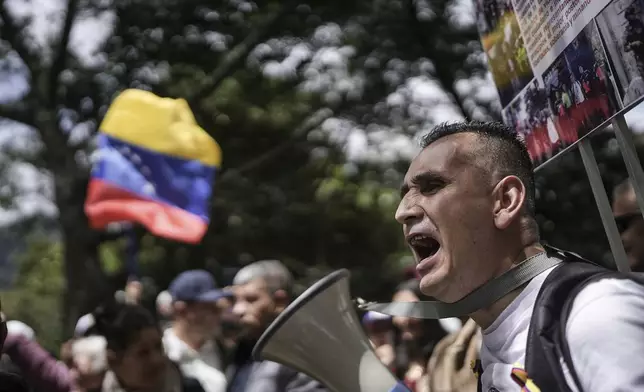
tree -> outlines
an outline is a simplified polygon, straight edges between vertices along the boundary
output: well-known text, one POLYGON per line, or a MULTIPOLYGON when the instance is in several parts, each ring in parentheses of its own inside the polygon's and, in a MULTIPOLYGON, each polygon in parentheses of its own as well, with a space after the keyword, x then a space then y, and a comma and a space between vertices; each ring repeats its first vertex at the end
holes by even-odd
POLYGON ((3 311, 9 319, 20 320, 33 328, 40 344, 53 352, 57 352, 61 342, 61 316, 62 300, 65 281, 62 273, 63 250, 60 242, 54 241, 42 233, 29 236, 26 251, 16 256, 16 261, 19 267, 17 278, 11 291, 3 293, 2 300, 3 311))
POLYGON ((165 251, 157 258, 181 261, 165 272, 184 266, 210 265, 241 264, 259 257, 281 257, 301 276, 318 276, 328 268, 353 267, 357 276, 376 277, 389 256, 400 248, 395 224, 388 215, 395 200, 391 189, 397 187, 401 171, 391 170, 407 158, 397 153, 383 161, 378 149, 363 159, 348 157, 344 148, 351 129, 360 128, 363 136, 381 145, 398 134, 397 143, 445 117, 493 118, 499 114, 494 102, 473 98, 485 79, 485 69, 473 23, 458 22, 456 1, 425 2, 416 0, 338 2, 315 0, 210 3, 202 0, 168 0, 116 2, 85 0, 65 0, 60 29, 48 36, 49 47, 36 47, 26 28, 29 20, 21 20, 0 0, 2 49, 20 64, 13 72, 28 81, 28 92, 0 108, 0 117, 30 127, 40 147, 17 157, 39 167, 50 176, 62 234, 66 283, 64 329, 69 332, 77 317, 111 292, 97 252, 106 235, 89 229, 83 210, 93 136, 114 94, 128 87, 147 89, 163 95, 187 97, 200 124, 214 135, 224 149, 224 167, 218 176, 209 233, 199 246, 184 246, 153 238, 165 251), (113 17, 111 36, 98 50, 101 55, 89 63, 68 45, 76 22, 97 15, 113 17))

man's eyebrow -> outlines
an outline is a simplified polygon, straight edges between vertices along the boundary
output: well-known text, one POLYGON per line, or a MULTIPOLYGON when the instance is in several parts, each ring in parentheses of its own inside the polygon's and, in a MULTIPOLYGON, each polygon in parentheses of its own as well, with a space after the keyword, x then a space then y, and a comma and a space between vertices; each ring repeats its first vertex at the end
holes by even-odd
POLYGON ((410 183, 405 183, 401 186, 400 193, 401 198, 405 196, 408 193, 412 186, 420 185, 421 184, 434 182, 435 183, 445 183, 446 179, 440 175, 436 173, 427 171, 429 172, 420 173, 413 176, 409 182, 410 183))
POLYGON ((400 197, 403 198, 409 191, 410 190, 410 186, 408 185, 409 184, 403 183, 400 188, 400 197))

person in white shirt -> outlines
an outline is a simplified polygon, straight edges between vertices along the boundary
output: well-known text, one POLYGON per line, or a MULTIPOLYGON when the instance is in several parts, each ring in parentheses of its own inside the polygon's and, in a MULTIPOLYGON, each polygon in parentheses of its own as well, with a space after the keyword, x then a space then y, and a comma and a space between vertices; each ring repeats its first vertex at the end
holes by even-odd
MULTIPOLYGON (((422 150, 411 162, 401 190, 402 197, 396 216, 414 256, 421 279, 420 288, 423 293, 445 303, 453 303, 530 257, 543 253, 535 212, 535 187, 532 164, 525 146, 511 129, 499 123, 471 122, 439 125, 423 138, 422 150)), ((644 391, 644 367, 641 360, 644 350, 644 287, 629 279, 604 279, 587 285, 575 298, 564 330, 575 371, 583 392, 644 391)), ((490 306, 469 315, 483 330, 481 354, 482 370, 481 382, 483 392, 522 390, 510 377, 514 364, 524 366, 528 330, 536 298, 543 283, 554 267, 538 276, 525 286, 506 295, 490 306)), ((560 385, 561 390, 578 391, 568 372, 567 385, 560 385)))
POLYGON ((222 392, 226 390, 227 380, 222 370, 223 366, 220 352, 214 338, 218 333, 220 321, 220 313, 216 302, 222 298, 232 296, 229 292, 217 288, 215 281, 211 274, 204 270, 192 270, 184 272, 177 276, 168 289, 173 301, 172 318, 171 326, 164 331, 163 341, 166 352, 169 358, 180 366, 183 373, 198 380, 206 392, 222 392))

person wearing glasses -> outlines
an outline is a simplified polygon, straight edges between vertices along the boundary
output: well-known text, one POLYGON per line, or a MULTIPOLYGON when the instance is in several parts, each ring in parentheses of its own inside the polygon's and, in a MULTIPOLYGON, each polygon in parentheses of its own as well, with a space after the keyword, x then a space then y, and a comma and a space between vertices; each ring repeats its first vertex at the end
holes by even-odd
POLYGON ((632 271, 637 272, 644 272, 644 220, 642 214, 639 210, 634 189, 629 179, 627 179, 616 186, 613 191, 613 203, 612 207, 614 216, 620 233, 623 244, 627 254, 632 271))

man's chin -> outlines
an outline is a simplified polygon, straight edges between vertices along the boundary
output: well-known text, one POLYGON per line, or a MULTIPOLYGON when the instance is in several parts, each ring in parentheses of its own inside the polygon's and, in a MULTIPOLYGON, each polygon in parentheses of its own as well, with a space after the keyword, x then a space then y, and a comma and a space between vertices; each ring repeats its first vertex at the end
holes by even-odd
POLYGON ((420 280, 420 285, 419 283, 421 293, 426 296, 431 297, 431 300, 437 300, 443 302, 445 291, 443 288, 442 281, 443 280, 434 273, 423 276, 420 280))
POLYGON ((246 339, 259 339, 264 331, 266 329, 258 327, 260 326, 254 325, 242 324, 239 336, 246 339))

